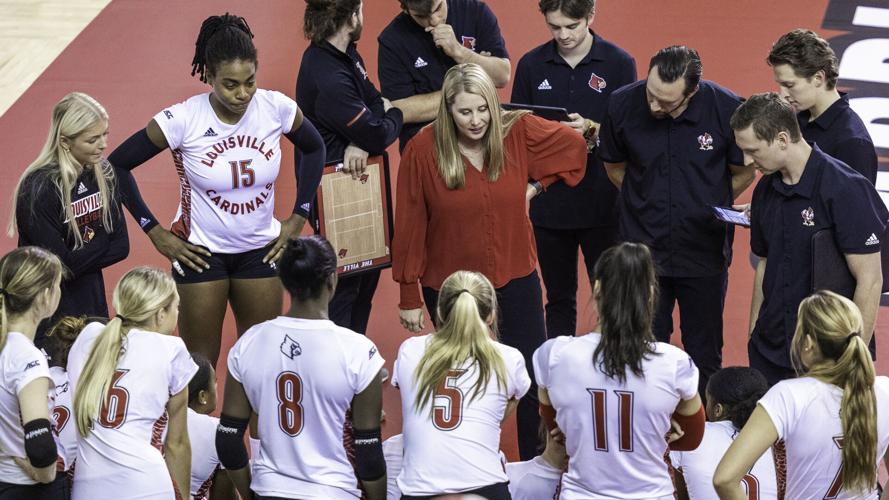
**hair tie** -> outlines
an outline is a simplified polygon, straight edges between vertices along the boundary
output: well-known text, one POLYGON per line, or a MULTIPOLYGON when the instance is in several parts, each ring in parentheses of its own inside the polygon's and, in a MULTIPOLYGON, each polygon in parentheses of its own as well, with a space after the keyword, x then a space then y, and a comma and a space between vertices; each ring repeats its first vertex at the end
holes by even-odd
POLYGON ((130 322, 130 320, 122 315, 118 314, 119 315, 115 316, 123 322, 130 322))
POLYGON ((851 341, 852 339, 856 337, 860 337, 860 333, 858 332, 853 332, 846 337, 845 342, 847 346, 851 341))
POLYGON ((469 293, 471 296, 472 294, 469 290, 464 288, 465 289, 460 289, 457 295, 459 295, 465 292, 465 293, 469 293))
POLYGON ((0 295, 5 296, 6 294, 6 290, 4 288, 0 287, 0 295))

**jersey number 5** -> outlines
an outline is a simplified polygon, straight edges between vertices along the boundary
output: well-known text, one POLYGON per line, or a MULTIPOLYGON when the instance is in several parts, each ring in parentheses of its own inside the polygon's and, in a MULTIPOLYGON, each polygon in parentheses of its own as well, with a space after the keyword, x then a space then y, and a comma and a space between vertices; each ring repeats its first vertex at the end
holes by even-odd
MULTIPOLYGON (((587 388, 591 401, 593 418, 594 444, 597 451, 608 451, 607 428, 607 403, 606 398, 608 394, 607 390, 587 388)), ((634 443, 632 431, 634 396, 634 392, 613 390, 618 400, 619 432, 619 450, 623 452, 632 452, 634 443)))
POLYGON ((98 422, 101 426, 113 429, 118 428, 125 422, 128 405, 129 394, 126 388, 118 385, 119 380, 130 370, 116 370, 112 376, 111 382, 108 389, 107 396, 99 412, 98 422))
POLYGON ((277 378, 276 384, 277 396, 279 402, 278 411, 280 428, 287 434, 292 437, 299 435, 303 427, 303 409, 301 405, 302 393, 302 384, 300 376, 293 372, 282 372, 277 378))
POLYGON ((247 160, 235 161, 230 161, 232 180, 232 189, 237 189, 240 187, 251 187, 255 182, 255 172, 251 166, 252 162, 252 158, 247 160))
POLYGON ((462 418, 463 393, 457 386, 457 380, 467 371, 462 369, 457 369, 453 370, 449 370, 442 383, 436 389, 433 395, 433 424, 438 430, 449 431, 455 429, 460 425, 462 418))

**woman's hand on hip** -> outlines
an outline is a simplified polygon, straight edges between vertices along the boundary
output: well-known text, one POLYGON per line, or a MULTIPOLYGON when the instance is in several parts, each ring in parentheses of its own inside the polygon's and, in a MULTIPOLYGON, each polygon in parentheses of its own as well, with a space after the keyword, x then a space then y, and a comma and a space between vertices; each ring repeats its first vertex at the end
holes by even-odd
POLYGON ((208 250, 199 246, 191 244, 175 235, 170 231, 157 224, 147 233, 153 244, 160 253, 172 261, 173 266, 179 274, 184 276, 184 271, 180 270, 183 264, 198 273, 210 268, 209 264, 201 257, 204 256, 208 257, 212 255, 208 250))
POLYGON ((280 258, 286 245, 291 241, 299 237, 306 222, 305 218, 297 214, 293 214, 287 219, 281 222, 280 235, 273 243, 269 251, 263 259, 263 263, 273 262, 277 262, 280 258))

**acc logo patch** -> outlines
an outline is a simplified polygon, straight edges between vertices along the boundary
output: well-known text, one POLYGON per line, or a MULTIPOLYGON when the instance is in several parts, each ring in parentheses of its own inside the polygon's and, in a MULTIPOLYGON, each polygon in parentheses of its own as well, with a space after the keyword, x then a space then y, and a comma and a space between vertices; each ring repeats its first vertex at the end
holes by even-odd
POLYGON ((600 93, 606 88, 607 84, 606 80, 595 73, 591 73, 590 79, 588 83, 590 88, 600 93))
POLYGON ((281 352, 286 356, 291 359, 293 359, 297 356, 301 355, 302 352, 301 347, 298 342, 297 342, 287 335, 285 333, 285 337, 280 347, 281 352))
POLYGON ((468 36, 461 36, 461 40, 462 46, 471 50, 476 51, 476 38, 468 36))

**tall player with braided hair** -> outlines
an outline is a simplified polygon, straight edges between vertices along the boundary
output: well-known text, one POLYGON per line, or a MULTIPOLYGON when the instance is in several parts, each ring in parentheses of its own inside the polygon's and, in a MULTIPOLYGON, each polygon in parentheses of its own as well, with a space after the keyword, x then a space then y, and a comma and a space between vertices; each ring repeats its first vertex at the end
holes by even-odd
POLYGON ((404 461, 397 482, 404 499, 427 499, 437 495, 455 493, 475 494, 490 500, 509 499, 508 479, 500 462, 499 441, 501 423, 515 410, 519 400, 528 392, 531 382, 520 350, 495 341, 497 301, 494 286, 482 273, 457 270, 443 281, 436 306, 437 330, 432 334, 409 338, 399 347, 391 383, 400 389, 404 422, 404 461))
MULTIPOLYGON (((778 440, 782 440, 786 454, 786 470, 779 470, 779 486, 786 480, 786 490, 779 497, 791 499, 813 498, 877 500, 877 468, 880 456, 889 463, 889 377, 877 376, 867 345, 862 337, 863 323, 859 309, 851 300, 829 291, 819 291, 802 301, 799 307, 796 328, 791 347, 791 359, 800 378, 780 381, 767 392, 717 467, 713 482, 721 499, 746 499, 739 482, 758 458, 778 440)), ((889 499, 889 487, 880 498, 889 499)))
MULTIPOLYGON (((671 466, 675 468, 674 480, 679 500, 714 500, 718 498, 712 482, 714 472, 718 462, 749 418, 758 401, 768 389, 768 384, 764 376, 754 368, 735 366, 721 369, 709 379, 706 389, 706 412, 708 420, 705 426, 703 440, 697 449, 690 451, 670 451, 671 466)), ((770 449, 760 457, 741 481, 746 491, 748 500, 777 498, 777 490, 775 466, 770 449)))
POLYGON ((86 326, 70 349, 67 366, 70 384, 74 392, 73 417, 78 433, 78 446, 72 494, 74 500, 107 498, 111 491, 116 499, 170 499, 177 495, 188 499, 191 455, 187 429, 188 384, 197 369, 181 338, 170 335, 176 327, 179 303, 175 284, 168 274, 154 268, 138 267, 126 273, 117 284, 113 296, 113 305, 117 315, 105 325, 97 322, 86 326), (160 439, 166 421, 168 426, 165 440, 160 439))
POLYGON ((170 258, 182 303, 178 332, 192 351, 200 352, 215 364, 219 354, 221 333, 227 303, 231 303, 239 335, 251 326, 275 317, 281 312, 282 291, 274 266, 287 242, 299 235, 308 216, 324 165, 325 147, 321 137, 293 100, 281 93, 257 88, 257 53, 250 28, 242 17, 227 14, 209 17, 203 22, 196 44, 192 73, 211 86, 211 90, 160 111, 148 124, 117 148, 109 158, 120 174, 125 204, 161 254, 170 258), (130 171, 169 147, 180 181, 180 204, 171 232, 161 227, 142 200, 130 171), (296 146, 297 194, 292 216, 280 222, 274 218, 275 186, 281 163, 280 137, 285 136, 296 146))
POLYGON ((59 304, 62 266, 58 257, 46 250, 35 247, 21 247, 0 258, 0 500, 15 500, 25 498, 37 500, 61 500, 66 498, 65 477, 56 475, 57 451, 49 420, 51 385, 52 381, 45 356, 33 344, 38 324, 53 314, 59 304))

